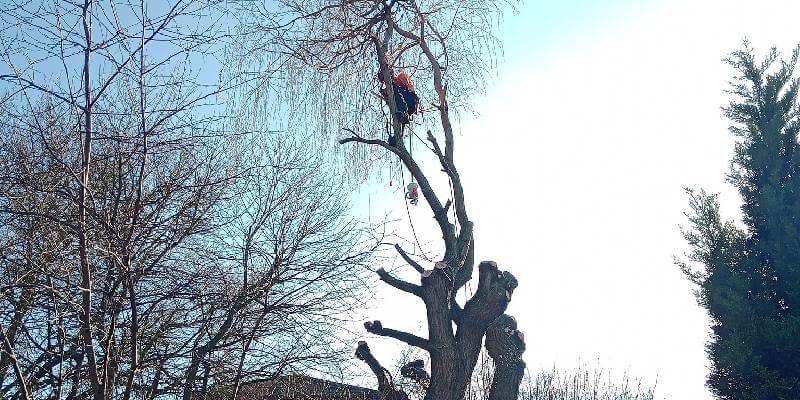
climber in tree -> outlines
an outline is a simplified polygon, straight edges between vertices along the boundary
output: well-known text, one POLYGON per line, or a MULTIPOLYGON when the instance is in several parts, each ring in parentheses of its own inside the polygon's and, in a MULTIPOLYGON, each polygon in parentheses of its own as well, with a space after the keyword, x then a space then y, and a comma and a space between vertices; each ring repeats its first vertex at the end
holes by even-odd
MULTIPOLYGON (((412 116, 418 112, 419 98, 415 93, 413 84, 408 74, 402 72, 392 78, 392 90, 396 108, 395 115, 402 127, 410 123, 412 116)), ((390 145, 395 146, 397 139, 394 135, 390 135, 388 141, 390 145)), ((382 83, 382 76, 379 72, 378 78, 382 83)), ((380 93, 386 93, 382 91, 380 93)))
POLYGON ((418 111, 418 107, 419 99, 414 90, 413 84, 408 74, 402 72, 392 79, 393 90, 396 107, 396 116, 403 126, 409 123, 412 115, 418 111))

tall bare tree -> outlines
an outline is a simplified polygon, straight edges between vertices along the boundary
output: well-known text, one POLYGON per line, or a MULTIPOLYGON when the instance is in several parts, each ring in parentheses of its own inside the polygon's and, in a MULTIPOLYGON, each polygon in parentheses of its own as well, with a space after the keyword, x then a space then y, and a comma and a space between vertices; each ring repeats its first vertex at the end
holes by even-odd
POLYGON ((362 265, 369 255, 357 227, 346 218, 347 203, 337 180, 324 174, 326 168, 311 150, 274 136, 256 121, 231 120, 220 101, 248 78, 239 76, 217 81, 230 18, 223 2, 179 0, 173 3, 97 1, 79 2, 4 2, 0 7, 1 81, 0 172, 0 397, 9 398, 120 399, 170 397, 196 398, 216 383, 272 376, 307 365, 331 362, 339 356, 334 340, 341 320, 360 299, 362 265))
MULTIPOLYGON (((417 183, 442 235, 441 259, 428 266, 399 246, 395 246, 400 257, 418 273, 419 282, 408 282, 380 267, 376 271, 382 281, 396 289, 418 298, 425 303, 428 334, 426 338, 383 326, 380 321, 365 323, 368 332, 389 337, 429 352, 431 361, 429 377, 425 377, 426 399, 447 400, 464 398, 483 343, 497 366, 490 395, 492 399, 515 399, 525 365, 521 360, 524 342, 513 318, 503 314, 518 283, 512 274, 499 269, 496 263, 489 261, 479 263, 477 291, 465 302, 461 304, 455 296, 474 275, 474 226, 469 217, 464 188, 455 161, 454 116, 480 85, 496 47, 491 31, 504 5, 489 1, 360 0, 277 1, 263 7, 246 4, 254 18, 243 23, 254 47, 242 46, 251 58, 257 49, 276 49, 288 55, 286 80, 294 101, 309 110, 312 121, 305 121, 330 136, 334 128, 347 134, 337 142, 371 151, 354 151, 352 161, 363 162, 377 150, 400 161, 417 183), (398 118, 392 90, 392 77, 402 69, 411 72, 428 111, 423 126, 427 131, 424 141, 398 118), (426 156, 409 152, 410 142, 423 141, 448 181, 448 185, 436 185, 419 161, 426 156), (399 139, 396 144, 385 139, 389 134, 399 139)), ((402 399, 407 395, 394 386, 366 344, 361 343, 356 354, 370 366, 387 398, 402 399)), ((411 365, 408 373, 422 376, 419 364, 411 365)))

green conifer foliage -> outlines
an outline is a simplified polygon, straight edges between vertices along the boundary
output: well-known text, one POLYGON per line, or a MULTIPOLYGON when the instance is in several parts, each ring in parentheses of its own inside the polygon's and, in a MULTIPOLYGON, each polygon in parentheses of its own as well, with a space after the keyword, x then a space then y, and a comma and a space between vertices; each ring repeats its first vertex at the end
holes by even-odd
POLYGON ((789 60, 781 60, 774 48, 764 60, 757 61, 751 49, 746 45, 726 60, 737 72, 730 91, 736 97, 724 110, 732 124, 731 130, 737 138, 729 182, 737 188, 742 198, 743 227, 722 220, 716 196, 690 189, 690 228, 683 232, 692 249, 688 256, 690 263, 678 262, 691 281, 699 285, 698 302, 707 309, 712 319, 713 334, 707 350, 713 366, 707 384, 720 399, 800 399, 800 150, 798 143, 800 116, 797 103, 798 81, 793 75, 798 58, 797 49, 789 60), (703 265, 699 271, 690 267, 691 262, 703 265))

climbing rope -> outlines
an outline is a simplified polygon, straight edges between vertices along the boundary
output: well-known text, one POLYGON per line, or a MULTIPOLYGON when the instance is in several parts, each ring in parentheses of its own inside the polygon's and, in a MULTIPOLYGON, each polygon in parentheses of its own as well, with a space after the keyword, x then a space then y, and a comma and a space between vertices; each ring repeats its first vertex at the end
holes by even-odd
MULTIPOLYGON (((415 241, 415 248, 418 248, 421 254, 422 258, 429 262, 433 262, 433 260, 429 258, 427 254, 422 247, 420 242, 416 233, 415 227, 411 218, 410 214, 410 210, 408 206, 408 202, 404 197, 404 203, 406 210, 408 219, 415 241)), ((401 169, 401 177, 405 188, 405 184, 404 175, 401 169)), ((409 141, 409 145, 411 148, 411 138, 409 141)), ((412 177, 413 182, 413 174, 412 177)))
POLYGON ((435 152, 432 146, 430 145, 424 140, 412 129, 411 128, 411 133, 432 152, 435 152))
POLYGON ((448 180, 450 191, 450 198, 452 199, 453 203, 452 205, 451 203, 451 208, 453 216, 454 231, 458 233, 459 227, 456 210, 456 206, 455 202, 453 185, 452 178, 451 178, 448 173, 448 180))

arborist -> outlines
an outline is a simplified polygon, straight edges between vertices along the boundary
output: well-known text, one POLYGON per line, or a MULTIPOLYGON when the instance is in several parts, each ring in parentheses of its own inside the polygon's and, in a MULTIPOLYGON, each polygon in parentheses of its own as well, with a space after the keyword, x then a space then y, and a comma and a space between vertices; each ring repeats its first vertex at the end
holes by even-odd
MULTIPOLYGON (((415 92, 413 83, 408 74, 402 72, 392 77, 392 90, 396 108, 395 113, 395 117, 401 125, 401 135, 405 125, 409 124, 413 115, 418 112, 419 102, 419 98, 415 92)), ((396 138, 391 133, 387 141, 390 145, 395 146, 398 138, 396 138)), ((382 83, 382 74, 378 73, 378 78, 382 83)), ((388 101, 385 97, 383 89, 381 90, 384 100, 388 101)))

